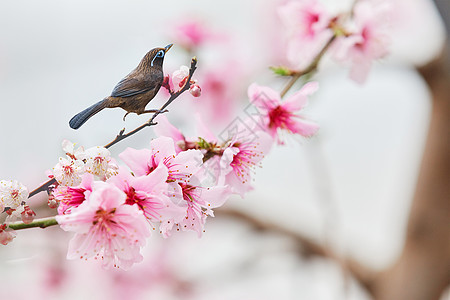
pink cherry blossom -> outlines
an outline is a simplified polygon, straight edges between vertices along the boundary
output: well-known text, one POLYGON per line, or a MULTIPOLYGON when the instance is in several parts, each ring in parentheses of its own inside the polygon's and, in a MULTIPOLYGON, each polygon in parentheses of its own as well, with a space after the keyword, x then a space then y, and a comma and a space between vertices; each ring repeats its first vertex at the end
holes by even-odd
POLYGON ((301 135, 305 137, 309 137, 316 133, 319 127, 317 124, 305 119, 300 115, 295 114, 306 106, 308 100, 308 96, 315 92, 318 88, 317 82, 309 82, 303 86, 300 90, 289 97, 286 101, 282 102, 279 93, 268 87, 258 85, 254 83, 248 88, 248 96, 252 104, 258 109, 259 113, 257 122, 264 127, 269 134, 281 144, 283 143, 278 135, 281 130, 291 133, 301 135))
POLYGON ((15 209, 21 205, 23 201, 25 201, 28 197, 28 189, 22 184, 16 180, 0 180, 0 211, 1 213, 6 206, 10 208, 15 209))
POLYGON ((52 197, 59 203, 58 210, 58 214, 70 214, 72 209, 77 207, 85 201, 89 196, 92 191, 93 175, 86 173, 82 176, 82 181, 79 185, 72 187, 67 186, 59 185, 52 191, 52 197))
POLYGON ((222 206, 228 198, 231 193, 229 186, 216 186, 208 188, 198 186, 191 182, 185 183, 181 182, 173 186, 173 197, 178 198, 180 201, 179 205, 183 208, 184 214, 182 218, 178 220, 172 218, 162 223, 160 227, 163 237, 169 237, 173 229, 175 228, 179 231, 190 231, 188 230, 196 231, 200 238, 204 230, 204 226, 207 216, 214 216, 212 208, 214 208, 222 206))
POLYGON ((136 204, 150 222, 162 222, 168 219, 173 219, 180 220, 183 216, 183 212, 182 208, 174 204, 167 196, 168 189, 168 185, 166 181, 168 177, 168 168, 163 164, 159 164, 150 174, 141 176, 134 176, 128 171, 123 168, 121 168, 117 176, 111 178, 108 182, 113 184, 126 193, 126 204, 131 205, 136 204))
POLYGON ((204 25, 197 21, 187 21, 180 24, 175 28, 175 38, 179 44, 180 44, 184 47, 189 51, 191 51, 196 48, 202 45, 207 39, 211 37, 210 33, 204 25))
MULTIPOLYGON (((264 156, 270 150, 273 140, 269 135, 258 128, 253 128, 241 121, 229 128, 237 128, 236 132, 231 133, 231 136, 221 143, 217 138, 202 121, 198 116, 197 121, 197 127, 198 135, 202 138, 195 140, 188 140, 183 137, 183 140, 178 142, 182 149, 193 147, 197 148, 201 148, 205 155, 210 155, 206 161, 196 169, 196 176, 209 183, 209 186, 214 185, 224 186, 229 185, 231 186, 230 190, 243 196, 247 191, 252 189, 250 181, 252 173, 264 156), (208 149, 202 148, 201 144, 208 144, 208 149)), ((176 136, 183 136, 178 132, 172 130, 168 133, 176 136)), ((158 131, 165 132, 162 129, 158 131)), ((170 124, 167 120, 164 121, 170 124)))
POLYGON ((278 13, 287 30, 289 36, 288 41, 288 49, 287 53, 288 59, 293 65, 302 68, 306 67, 320 51, 327 41, 333 34, 329 26, 331 18, 322 4, 316 0, 307 0, 303 1, 290 1, 279 8, 278 13))
POLYGON ((371 1, 367 0, 357 2, 354 9, 354 29, 348 29, 354 32, 346 36, 342 36, 337 39, 334 47, 335 57, 338 61, 344 62, 349 62, 351 67, 349 75, 351 79, 361 84, 365 82, 367 78, 374 60, 382 58, 388 54, 388 47, 390 43, 389 35, 390 25, 389 17, 390 7, 389 3, 381 1, 371 1))
POLYGON ((150 145, 150 149, 143 149, 137 150, 132 148, 128 148, 119 155, 119 156, 128 166, 136 176, 148 175, 157 168, 159 164, 164 164, 168 169, 168 176, 167 181, 172 182, 176 181, 183 182, 187 182, 192 175, 197 172, 201 165, 203 154, 198 150, 188 150, 176 154, 174 140, 168 137, 160 137, 151 141, 150 145))
POLYGON ((219 168, 218 185, 229 185, 232 191, 242 196, 243 197, 245 193, 253 189, 251 183, 252 174, 261 161, 271 148, 273 140, 267 133, 254 129, 249 135, 239 134, 233 137, 224 148, 224 150, 219 162, 220 170, 219 168))
POLYGON ((150 231, 144 215, 137 205, 124 205, 127 197, 125 193, 113 185, 103 182, 95 182, 93 185, 93 190, 88 199, 72 210, 71 214, 55 216, 63 231, 72 231, 76 233, 70 242, 67 257, 69 259, 74 259, 78 258, 86 260, 92 258, 98 260, 102 260, 103 267, 108 268, 112 266, 128 269, 135 263, 142 261, 143 258, 140 253, 140 249, 145 243, 145 238, 150 235, 150 231))

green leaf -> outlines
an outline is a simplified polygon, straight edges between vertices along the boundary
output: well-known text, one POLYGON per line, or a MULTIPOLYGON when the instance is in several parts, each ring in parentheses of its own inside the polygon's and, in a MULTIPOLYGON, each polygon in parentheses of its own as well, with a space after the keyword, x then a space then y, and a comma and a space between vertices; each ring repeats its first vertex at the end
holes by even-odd
POLYGON ((207 141, 200 137, 198 137, 199 140, 197 144, 200 149, 204 149, 208 150, 211 146, 207 141))
POLYGON ((293 71, 286 67, 282 66, 277 66, 279 67, 270 67, 270 68, 276 75, 283 76, 291 76, 293 73, 293 71))

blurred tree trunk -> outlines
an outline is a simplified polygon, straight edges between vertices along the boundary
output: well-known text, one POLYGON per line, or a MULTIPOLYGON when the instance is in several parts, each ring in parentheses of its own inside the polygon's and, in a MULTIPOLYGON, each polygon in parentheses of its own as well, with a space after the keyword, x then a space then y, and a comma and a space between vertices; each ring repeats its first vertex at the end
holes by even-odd
MULTIPOLYGON (((375 299, 380 300, 439 300, 446 287, 450 285, 450 44, 447 36, 447 45, 440 58, 419 70, 429 86, 433 97, 431 121, 426 145, 409 219, 406 241, 402 254, 397 262, 392 268, 381 274, 375 280, 372 291, 375 299)), ((436 4, 446 25, 448 33, 450 29, 450 21, 449 17, 450 7, 450 2, 446 1, 436 0, 436 4)))
POLYGON ((448 45, 440 58, 432 63, 419 69, 430 88, 433 97, 431 121, 422 163, 410 214, 405 245, 401 256, 393 267, 377 277, 372 287, 374 298, 378 300, 439 300, 445 288, 450 285, 450 62, 449 47, 448 45))

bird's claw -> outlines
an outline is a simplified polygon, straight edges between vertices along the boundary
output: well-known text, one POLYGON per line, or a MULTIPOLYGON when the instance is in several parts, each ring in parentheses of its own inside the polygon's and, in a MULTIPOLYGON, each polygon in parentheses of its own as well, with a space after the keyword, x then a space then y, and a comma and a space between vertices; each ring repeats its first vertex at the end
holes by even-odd
POLYGON ((124 115, 123 120, 124 122, 126 118, 126 117, 130 112, 128 112, 124 115))

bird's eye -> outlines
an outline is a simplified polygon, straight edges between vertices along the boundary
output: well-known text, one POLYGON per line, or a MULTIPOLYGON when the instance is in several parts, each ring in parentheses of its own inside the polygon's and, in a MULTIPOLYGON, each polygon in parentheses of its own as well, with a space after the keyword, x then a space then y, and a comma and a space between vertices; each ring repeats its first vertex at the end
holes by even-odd
POLYGON ((165 52, 162 50, 161 50, 157 53, 157 57, 164 57, 165 52))

